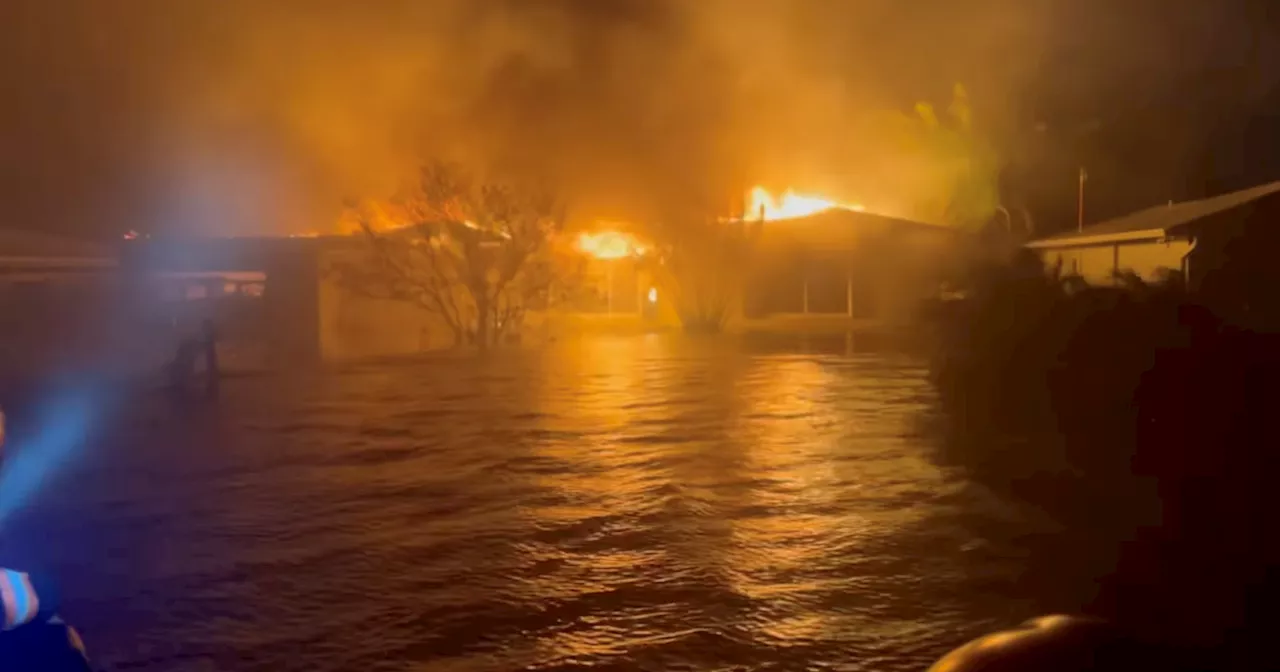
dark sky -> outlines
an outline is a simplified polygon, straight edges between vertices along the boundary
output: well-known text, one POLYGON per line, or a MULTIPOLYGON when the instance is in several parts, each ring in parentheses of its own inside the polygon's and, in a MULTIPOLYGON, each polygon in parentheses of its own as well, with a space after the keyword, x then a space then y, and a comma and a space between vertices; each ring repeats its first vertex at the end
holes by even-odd
POLYGON ((128 228, 208 232, 288 231, 327 228, 345 198, 381 196, 424 154, 472 153, 549 172, 565 182, 591 216, 641 216, 653 194, 733 178, 817 188, 896 204, 912 195, 898 189, 892 150, 866 128, 874 113, 929 99, 944 102, 952 82, 966 82, 982 123, 1008 163, 1005 197, 1031 205, 1040 221, 1060 225, 1074 220, 1076 166, 1088 165, 1090 220, 1147 205, 1280 178, 1280 102, 1276 21, 1268 4, 1195 0, 480 0, 7 0, 0 7, 0 194, 6 226, 114 237, 128 228))
POLYGON ((1059 220, 1072 219, 1076 164, 1088 168, 1087 197, 1092 220, 1163 201, 1195 198, 1280 178, 1280 121, 1274 114, 1280 107, 1280 43, 1276 27, 1277 11, 1264 2, 1220 3, 1136 0, 1108 6, 1091 1, 1065 5, 1062 23, 1034 81, 1021 95, 1048 127, 1044 144, 1029 142, 1021 145, 1027 155, 1006 175, 1045 204, 1037 209, 1059 220), (1052 185, 1068 184, 1067 194, 1054 194, 1052 185))

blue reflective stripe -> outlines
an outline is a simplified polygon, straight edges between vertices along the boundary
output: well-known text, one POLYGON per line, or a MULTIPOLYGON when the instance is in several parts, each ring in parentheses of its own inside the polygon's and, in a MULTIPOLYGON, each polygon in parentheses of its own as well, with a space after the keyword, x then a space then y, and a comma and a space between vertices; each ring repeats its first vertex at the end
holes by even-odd
POLYGON ((34 596, 32 595, 25 575, 10 569, 4 569, 5 579, 13 589, 15 621, 11 626, 18 626, 30 620, 35 615, 30 612, 34 596))

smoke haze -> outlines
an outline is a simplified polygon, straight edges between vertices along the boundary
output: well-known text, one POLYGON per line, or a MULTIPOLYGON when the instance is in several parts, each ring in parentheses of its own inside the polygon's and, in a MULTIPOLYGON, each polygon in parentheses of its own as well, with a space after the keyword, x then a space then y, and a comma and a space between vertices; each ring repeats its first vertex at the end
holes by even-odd
POLYGON ((0 10, 5 29, 0 80, 10 97, 0 113, 7 226, 114 234, 127 229, 216 233, 281 233, 330 228, 346 198, 384 197, 427 155, 452 156, 551 176, 569 193, 579 217, 635 218, 653 215, 654 202, 689 194, 726 196, 744 182, 813 190, 890 209, 912 194, 895 194, 891 148, 875 132, 874 116, 928 98, 944 105, 953 82, 969 85, 979 122, 1000 129, 1030 113, 1016 102, 1046 53, 1060 9, 1050 3, 1005 0, 894 2, 890 0, 377 0, 368 2, 217 0, 15 0, 0 10))

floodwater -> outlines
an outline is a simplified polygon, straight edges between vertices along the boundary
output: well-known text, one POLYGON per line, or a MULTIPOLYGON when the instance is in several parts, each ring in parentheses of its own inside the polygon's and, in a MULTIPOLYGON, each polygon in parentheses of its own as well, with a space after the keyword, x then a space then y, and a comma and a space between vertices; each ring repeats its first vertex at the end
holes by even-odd
POLYGON ((446 672, 595 669, 640 670, 918 670, 962 640, 1034 614, 1018 596, 1019 561, 979 531, 1020 523, 1002 505, 933 463, 926 423, 933 402, 922 365, 906 355, 752 349, 734 342, 650 337, 600 337, 541 350, 366 365, 301 376, 228 378, 218 405, 179 409, 162 400, 132 403, 3 530, 3 561, 56 573, 64 591, 64 612, 83 632, 97 665, 114 670, 423 670, 446 672))

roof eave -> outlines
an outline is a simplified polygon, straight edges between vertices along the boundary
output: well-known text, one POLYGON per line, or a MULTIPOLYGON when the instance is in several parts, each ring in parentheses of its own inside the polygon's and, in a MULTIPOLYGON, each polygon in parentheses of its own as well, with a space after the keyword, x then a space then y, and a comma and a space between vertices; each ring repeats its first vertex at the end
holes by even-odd
POLYGON ((1086 246, 1148 240, 1157 240, 1171 237, 1166 229, 1149 229, 1145 230, 1120 232, 1107 234, 1083 235, 1076 234, 1068 237, 1049 238, 1029 242, 1024 246, 1034 249, 1050 249, 1086 246))

